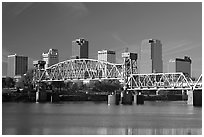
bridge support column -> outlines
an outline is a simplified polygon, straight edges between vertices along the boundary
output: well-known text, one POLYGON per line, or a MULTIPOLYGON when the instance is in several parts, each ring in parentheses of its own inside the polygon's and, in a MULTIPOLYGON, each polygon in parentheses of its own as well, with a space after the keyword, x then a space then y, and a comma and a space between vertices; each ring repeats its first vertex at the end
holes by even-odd
POLYGON ((188 99, 187 91, 186 90, 182 90, 182 100, 187 101, 188 99))
POLYGON ((56 92, 55 92, 51 94, 51 102, 53 103, 54 102, 58 102, 60 100, 59 97, 58 93, 56 92))
POLYGON ((119 105, 120 103, 120 94, 115 93, 117 94, 108 95, 108 105, 119 105))
POLYGON ((47 95, 46 91, 41 90, 43 91, 41 91, 39 85, 37 86, 36 99, 37 104, 38 102, 42 102, 47 101, 47 95))
POLYGON ((159 95, 159 90, 156 90, 156 95, 159 95))
POLYGON ((136 91, 136 94, 134 96, 134 104, 140 105, 138 104, 144 104, 144 96, 139 93, 141 92, 136 91))
POLYGON ((39 99, 40 93, 38 90, 36 93, 36 103, 38 103, 40 98, 39 99))
POLYGON ((114 105, 116 101, 116 95, 108 95, 108 105, 114 105))
POLYGON ((36 94, 36 102, 42 102, 47 101, 47 93, 44 91, 37 91, 36 94))
POLYGON ((202 89, 197 89, 193 91, 193 106, 202 106, 202 89))
POLYGON ((198 89, 200 90, 192 90, 188 91, 188 104, 195 106, 202 106, 202 89, 198 89))
POLYGON ((120 104, 120 98, 121 100, 120 95, 121 94, 116 93, 116 99, 115 104, 118 105, 120 104))
POLYGON ((132 105, 132 92, 130 91, 124 90, 126 91, 122 91, 122 95, 121 100, 122 98, 122 104, 127 105, 132 105))
POLYGON ((188 90, 188 99, 187 104, 192 105, 193 105, 193 90, 188 90))

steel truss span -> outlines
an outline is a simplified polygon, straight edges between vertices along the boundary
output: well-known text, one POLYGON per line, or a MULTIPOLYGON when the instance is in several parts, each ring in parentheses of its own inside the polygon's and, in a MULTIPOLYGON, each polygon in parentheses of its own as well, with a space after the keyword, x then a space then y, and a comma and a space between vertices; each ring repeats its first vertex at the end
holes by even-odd
POLYGON ((92 59, 70 59, 72 60, 67 60, 51 66, 48 68, 47 69, 35 70, 34 75, 34 81, 61 81, 72 80, 76 80, 95 79, 93 80, 102 79, 121 79, 123 78, 122 73, 122 64, 115 64, 103 61, 96 60, 92 59))
POLYGON ((159 90, 157 89, 164 90, 174 90, 178 89, 183 90, 187 90, 202 89, 202 82, 200 82, 202 78, 202 74, 197 81, 198 82, 194 82, 190 79, 192 78, 187 77, 182 73, 152 73, 150 74, 131 74, 126 84, 128 90, 159 90))

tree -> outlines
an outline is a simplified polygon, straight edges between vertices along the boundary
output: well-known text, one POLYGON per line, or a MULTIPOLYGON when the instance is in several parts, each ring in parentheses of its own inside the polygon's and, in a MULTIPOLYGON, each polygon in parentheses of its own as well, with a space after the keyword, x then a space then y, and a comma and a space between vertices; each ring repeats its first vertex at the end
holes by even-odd
POLYGON ((74 83, 71 81, 66 81, 64 82, 66 90, 69 91, 71 89, 71 85, 74 83))
POLYGON ((34 69, 29 69, 31 70, 28 70, 26 74, 24 76, 25 81, 25 85, 29 87, 27 88, 31 89, 33 86, 33 75, 34 69))
POLYGON ((13 87, 15 84, 15 83, 14 79, 10 77, 6 77, 5 82, 6 87, 9 88, 13 87))
POLYGON ((96 81, 94 84, 93 89, 94 91, 98 91, 111 93, 115 91, 120 89, 122 87, 119 81, 117 80, 102 80, 104 81, 99 82, 101 81, 96 81))
POLYGON ((26 72, 27 73, 23 75, 20 80, 16 83, 16 87, 25 88, 26 86, 29 90, 33 88, 33 73, 34 69, 30 69, 26 72))
POLYGON ((23 78, 19 79, 16 83, 16 87, 19 88, 24 88, 24 79, 23 78))
POLYGON ((61 92, 61 91, 65 86, 66 84, 62 81, 53 81, 52 83, 51 81, 52 89, 52 90, 56 89, 61 92))
POLYGON ((76 92, 79 88, 77 83, 73 83, 71 87, 71 91, 76 92))

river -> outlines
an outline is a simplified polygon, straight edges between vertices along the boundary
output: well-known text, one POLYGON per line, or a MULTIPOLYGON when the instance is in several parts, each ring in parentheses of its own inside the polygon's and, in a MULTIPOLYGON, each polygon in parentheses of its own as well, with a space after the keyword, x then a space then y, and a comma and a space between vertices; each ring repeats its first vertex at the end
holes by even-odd
POLYGON ((2 103, 2 134, 5 135, 61 135, 84 135, 88 134, 93 135, 137 135, 150 134, 148 135, 157 134, 165 134, 169 135, 174 134, 178 135, 181 134, 202 134, 202 107, 195 107, 188 105, 183 101, 145 101, 145 105, 114 105, 108 106, 106 102, 64 102, 52 104, 53 103, 2 103))

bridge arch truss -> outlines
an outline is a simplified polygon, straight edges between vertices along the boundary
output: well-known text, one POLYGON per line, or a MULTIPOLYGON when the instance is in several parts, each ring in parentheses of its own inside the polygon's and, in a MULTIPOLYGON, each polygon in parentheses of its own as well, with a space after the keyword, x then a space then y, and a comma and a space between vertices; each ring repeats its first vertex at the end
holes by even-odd
POLYGON ((93 80, 102 79, 122 79, 123 77, 123 69, 122 64, 115 64, 103 61, 96 60, 92 59, 70 59, 72 60, 67 60, 56 64, 49 67, 50 68, 38 70, 36 69, 34 73, 34 81, 59 81, 74 80, 78 80, 95 79, 93 80))

